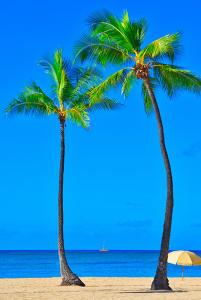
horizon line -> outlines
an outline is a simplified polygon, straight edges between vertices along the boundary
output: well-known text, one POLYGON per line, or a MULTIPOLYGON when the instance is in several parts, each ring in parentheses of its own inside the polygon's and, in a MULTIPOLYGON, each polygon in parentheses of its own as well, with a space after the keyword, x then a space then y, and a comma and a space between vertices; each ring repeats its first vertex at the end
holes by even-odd
MULTIPOLYGON (((107 249, 109 253, 110 252, 158 252, 161 250, 159 249, 107 249)), ((0 252, 9 251, 35 251, 37 252, 42 251, 46 252, 48 251, 52 251, 56 252, 59 250, 55 249, 0 249, 0 252)), ((64 250, 67 252, 101 252, 100 249, 67 249, 69 250, 64 250)), ((183 250, 186 251, 201 251, 201 249, 189 249, 187 250, 183 250)), ((171 249, 168 251, 178 251, 178 249, 171 249)), ((179 250, 181 250, 180 248, 179 250)))

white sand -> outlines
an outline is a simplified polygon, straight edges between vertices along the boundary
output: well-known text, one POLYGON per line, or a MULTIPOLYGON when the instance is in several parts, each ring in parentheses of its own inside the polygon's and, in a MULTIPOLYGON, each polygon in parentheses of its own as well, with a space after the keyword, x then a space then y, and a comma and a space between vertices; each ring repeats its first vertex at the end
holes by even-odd
POLYGON ((26 279, 0 279, 0 300, 13 300, 20 299, 27 300, 34 299, 41 300, 45 299, 50 300, 64 299, 69 300, 128 300, 139 299, 137 300, 145 299, 150 300, 155 299, 166 300, 170 299, 179 300, 201 300, 201 278, 184 278, 184 281, 180 278, 174 278, 170 279, 170 284, 174 291, 172 292, 154 292, 150 291, 150 286, 152 278, 85 278, 81 279, 86 283, 86 288, 76 287, 59 287, 60 279, 56 278, 28 278, 26 279))

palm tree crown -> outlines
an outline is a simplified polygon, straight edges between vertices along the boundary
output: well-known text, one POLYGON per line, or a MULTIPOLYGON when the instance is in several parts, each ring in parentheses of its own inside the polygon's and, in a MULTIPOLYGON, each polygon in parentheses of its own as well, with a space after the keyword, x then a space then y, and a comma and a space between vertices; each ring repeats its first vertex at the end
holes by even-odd
MULTIPOLYGON (((159 85, 165 90, 170 98, 177 90, 184 89, 199 93, 201 89, 201 79, 189 71, 181 68, 173 64, 174 57, 179 53, 181 48, 179 43, 180 37, 179 33, 170 34, 163 36, 143 47, 147 26, 145 20, 134 22, 130 21, 129 16, 126 10, 120 20, 108 12, 98 13, 91 16, 88 20, 91 32, 89 36, 85 35, 75 46, 76 57, 79 57, 82 62, 87 58, 93 60, 103 65, 110 63, 118 65, 122 65, 122 68, 110 76, 97 87, 94 95, 100 94, 106 91, 110 87, 121 83, 122 94, 128 95, 133 85, 137 79, 144 79, 148 77, 153 90, 159 85)), ((152 108, 152 104, 143 81, 142 84, 142 92, 146 111, 151 112, 152 108)))
POLYGON ((109 88, 120 84, 122 92, 126 97, 136 81, 140 80, 142 84, 142 91, 146 113, 149 113, 154 110, 157 122, 158 128, 160 146, 166 172, 167 190, 166 210, 165 214, 160 254, 154 279, 151 286, 152 289, 159 289, 170 290, 169 283, 167 276, 167 262, 171 230, 174 200, 173 185, 173 179, 170 162, 166 145, 163 125, 159 107, 155 95, 155 90, 157 86, 161 86, 167 93, 171 97, 177 90, 184 89, 197 93, 201 93, 201 79, 189 71, 176 66, 173 62, 180 49, 179 41, 180 37, 179 33, 165 35, 145 46, 143 44, 147 28, 146 21, 142 20, 135 22, 130 21, 128 13, 124 12, 122 19, 118 19, 110 13, 105 12, 101 14, 95 14, 89 19, 89 23, 91 32, 90 36, 84 36, 80 42, 76 45, 76 55, 82 61, 89 59, 94 60, 103 65, 107 63, 111 63, 122 66, 120 70, 111 75, 97 86, 92 93, 92 97, 99 97, 106 92, 109 88))
POLYGON ((84 284, 77 275, 74 274, 68 264, 65 252, 64 241, 64 230, 63 226, 64 222, 63 213, 63 196, 64 174, 65 150, 65 123, 67 119, 84 127, 89 127, 89 110, 93 108, 104 108, 108 109, 116 107, 118 104, 112 100, 106 97, 97 95, 98 96, 91 99, 91 95, 94 89, 100 80, 100 74, 93 68, 84 68, 72 66, 72 64, 64 59, 61 50, 56 50, 53 60, 46 59, 41 61, 40 64, 51 77, 52 81, 52 97, 50 97, 35 83, 33 83, 29 86, 15 99, 11 103, 7 108, 7 112, 14 113, 29 113, 49 115, 53 114, 57 116, 60 122, 60 138, 61 142, 60 151, 59 183, 58 196, 58 252, 59 256, 61 277, 62 277, 61 285, 75 285, 84 286, 84 284))
POLYGON ((47 115, 55 114, 61 120, 65 122, 67 120, 71 121, 86 128, 89 126, 89 110, 95 108, 109 109, 118 105, 116 102, 106 97, 93 97, 93 102, 90 98, 91 93, 100 80, 100 73, 94 68, 83 68, 74 66, 68 61, 63 58, 62 54, 62 50, 56 50, 53 60, 47 59, 40 61, 39 65, 43 67, 46 73, 49 74, 52 80, 51 91, 52 97, 48 96, 35 82, 25 88, 25 89, 17 98, 13 100, 7 108, 6 111, 10 113, 29 113, 47 115))

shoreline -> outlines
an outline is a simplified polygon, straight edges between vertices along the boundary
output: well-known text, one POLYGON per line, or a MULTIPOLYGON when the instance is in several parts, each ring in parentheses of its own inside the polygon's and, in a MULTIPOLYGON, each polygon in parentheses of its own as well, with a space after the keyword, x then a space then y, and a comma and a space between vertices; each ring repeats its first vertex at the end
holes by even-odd
POLYGON ((181 300, 201 299, 201 277, 187 277, 183 279, 179 277, 169 278, 170 284, 173 290, 172 292, 167 292, 151 291, 150 289, 152 278, 150 277, 82 277, 87 287, 73 287, 75 286, 65 287, 59 285, 61 279, 57 277, 52 278, 7 278, 0 279, 0 299, 3 300, 33 299, 48 300, 58 299, 79 300, 121 300, 125 299, 128 300, 135 299, 142 300, 169 299, 181 300))

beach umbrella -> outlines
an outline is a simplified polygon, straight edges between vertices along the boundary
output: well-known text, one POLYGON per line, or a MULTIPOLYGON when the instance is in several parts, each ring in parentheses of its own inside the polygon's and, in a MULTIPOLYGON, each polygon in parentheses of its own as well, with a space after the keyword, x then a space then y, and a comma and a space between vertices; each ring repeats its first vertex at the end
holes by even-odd
POLYGON ((194 253, 189 251, 184 251, 180 250, 178 251, 174 251, 169 253, 168 256, 168 263, 179 265, 183 266, 182 267, 182 279, 184 275, 184 266, 196 266, 201 265, 201 257, 200 257, 194 253))

